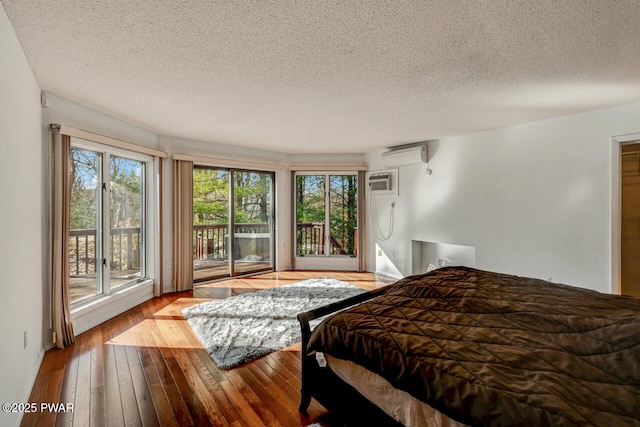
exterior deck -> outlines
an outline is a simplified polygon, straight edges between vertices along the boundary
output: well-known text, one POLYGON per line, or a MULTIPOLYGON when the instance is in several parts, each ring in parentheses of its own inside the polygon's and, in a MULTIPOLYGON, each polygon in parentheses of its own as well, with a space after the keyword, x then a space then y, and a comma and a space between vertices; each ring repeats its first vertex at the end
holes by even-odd
MULTIPOLYGON (((229 276, 229 224, 224 224, 193 225, 193 250, 194 282, 201 282, 211 278, 221 278, 229 276)), ((72 303, 97 293, 98 286, 96 265, 100 264, 97 259, 96 229, 70 230, 69 241, 70 296, 72 303)), ((234 265, 236 274, 273 269, 270 229, 268 223, 236 223, 234 231, 235 241, 234 265)), ((141 246, 142 238, 140 227, 113 229, 110 243, 111 259, 111 289, 131 283, 141 278, 141 246)), ((325 227, 323 223, 298 223, 296 234, 296 255, 316 255, 324 253, 325 227)), ((346 254, 345 250, 335 238, 330 237, 330 254, 346 254)), ((354 232, 357 242, 357 228, 354 232)))

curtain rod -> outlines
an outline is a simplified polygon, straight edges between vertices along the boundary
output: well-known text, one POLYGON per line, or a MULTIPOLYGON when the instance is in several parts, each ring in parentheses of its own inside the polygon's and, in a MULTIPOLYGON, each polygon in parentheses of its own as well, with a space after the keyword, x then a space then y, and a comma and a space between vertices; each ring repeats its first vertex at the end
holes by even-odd
POLYGON ((148 147, 121 140, 107 136, 84 130, 75 128, 70 126, 57 124, 54 123, 50 125, 50 129, 57 130, 62 134, 115 147, 162 158, 167 158, 168 154, 163 151, 148 147))

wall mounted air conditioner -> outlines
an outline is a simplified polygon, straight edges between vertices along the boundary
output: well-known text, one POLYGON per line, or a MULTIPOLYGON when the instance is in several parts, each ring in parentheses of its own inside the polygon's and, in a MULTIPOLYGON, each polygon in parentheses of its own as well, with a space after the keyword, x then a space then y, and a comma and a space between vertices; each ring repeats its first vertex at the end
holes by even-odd
POLYGON ((381 170, 366 172, 367 194, 371 196, 398 196, 398 169, 388 169, 386 170, 381 170))
POLYGON ((427 163, 428 159, 427 143, 422 144, 393 148, 386 152, 382 153, 382 160, 385 166, 392 167, 411 165, 427 163))
POLYGON ((392 190, 392 182, 391 173, 387 172, 381 173, 373 173, 368 176, 368 187, 371 192, 380 192, 382 191, 387 192, 392 190))

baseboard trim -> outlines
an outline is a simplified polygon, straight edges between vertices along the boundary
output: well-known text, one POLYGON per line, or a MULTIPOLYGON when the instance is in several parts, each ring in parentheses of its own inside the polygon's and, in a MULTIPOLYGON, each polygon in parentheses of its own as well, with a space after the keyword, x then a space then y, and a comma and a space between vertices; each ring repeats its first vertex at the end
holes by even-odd
MULTIPOLYGON (((36 382, 39 372, 41 366, 44 358, 45 353, 47 350, 48 345, 42 347, 39 353, 36 365, 38 367, 34 370, 28 383, 29 387, 26 390, 26 396, 25 394, 21 402, 30 402, 30 398, 31 394, 36 382)), ((20 426, 22 424, 22 420, 25 412, 21 412, 18 419, 16 426, 20 426)))
POLYGON ((404 276, 391 273, 383 271, 377 270, 375 272, 376 275, 387 277, 390 278, 397 280, 404 278, 404 276))

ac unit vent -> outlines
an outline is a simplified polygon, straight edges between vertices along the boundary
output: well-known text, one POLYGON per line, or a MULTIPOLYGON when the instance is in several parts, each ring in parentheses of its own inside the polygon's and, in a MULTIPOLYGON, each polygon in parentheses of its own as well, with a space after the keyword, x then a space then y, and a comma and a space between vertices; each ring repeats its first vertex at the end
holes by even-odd
POLYGON ((368 181, 369 190, 373 192, 382 191, 390 191, 392 183, 391 182, 391 173, 379 173, 375 174, 370 174, 368 181))

